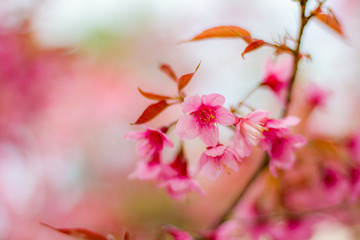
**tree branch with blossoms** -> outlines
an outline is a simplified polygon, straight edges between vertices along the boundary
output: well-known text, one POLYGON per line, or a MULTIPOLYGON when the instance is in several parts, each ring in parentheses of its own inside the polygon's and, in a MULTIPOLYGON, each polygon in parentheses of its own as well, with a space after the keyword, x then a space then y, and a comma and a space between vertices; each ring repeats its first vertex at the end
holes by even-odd
MULTIPOLYGON (((167 75, 176 86, 177 96, 171 96, 148 92, 138 88, 141 95, 155 102, 149 105, 132 125, 144 125, 145 130, 127 132, 125 138, 137 141, 137 150, 141 159, 137 164, 136 168, 130 175, 130 179, 150 180, 155 181, 158 187, 166 189, 170 196, 176 199, 183 199, 191 192, 201 195, 206 193, 197 181, 195 176, 201 171, 210 181, 216 181, 223 172, 238 171, 242 160, 251 156, 254 147, 259 146, 264 153, 263 158, 230 205, 209 228, 209 232, 203 231, 196 232, 197 239, 206 239, 227 240, 216 235, 230 225, 238 229, 238 225, 229 220, 235 209, 243 200, 251 187, 258 181, 268 167, 271 178, 275 179, 279 177, 283 178, 294 167, 297 151, 302 148, 310 148, 305 137, 292 133, 290 128, 300 123, 300 118, 289 116, 290 108, 294 101, 293 94, 300 61, 311 56, 301 52, 302 38, 307 25, 312 18, 316 18, 342 36, 341 26, 332 11, 323 7, 325 1, 317 1, 316 9, 308 10, 308 0, 297 0, 299 7, 299 28, 294 47, 287 46, 288 36, 278 43, 271 43, 255 38, 245 29, 235 26, 220 26, 207 29, 186 42, 198 41, 213 38, 233 38, 243 40, 247 45, 242 53, 242 57, 263 47, 269 47, 273 49, 276 56, 283 54, 291 55, 292 60, 278 67, 271 62, 266 63, 266 75, 263 80, 247 93, 243 99, 233 108, 229 110, 224 107, 225 97, 217 93, 202 95, 187 95, 184 90, 194 77, 200 66, 200 62, 194 71, 179 77, 169 65, 165 64, 160 65, 160 70, 167 75), (282 111, 278 119, 268 117, 271 113, 265 110, 254 109, 245 102, 258 89, 264 87, 272 91, 282 107, 282 111), (206 146, 198 161, 196 173, 191 173, 183 141, 199 138, 206 146), (148 122, 159 116, 164 110, 176 104, 181 104, 183 115, 177 120, 169 124, 155 128, 147 126, 148 122), (180 139, 180 143, 172 159, 164 159, 162 151, 166 148, 174 148, 174 144, 168 136, 169 131, 175 131, 175 135, 180 139), (220 142, 219 125, 227 126, 234 131, 233 140, 229 143, 220 142), (242 106, 252 110, 248 115, 242 115, 239 110, 242 106)), ((268 218, 282 214, 284 223, 281 228, 296 228, 298 223, 303 221, 300 217, 314 211, 332 209, 331 206, 338 206, 329 201, 330 206, 316 207, 311 210, 296 211, 282 197, 293 194, 287 192, 286 183, 282 183, 270 194, 264 195, 264 199, 269 198, 277 203, 279 208, 274 207, 271 212, 262 205, 263 198, 256 199, 248 209, 256 231, 254 239, 258 239, 258 232, 263 233, 274 234, 274 239, 293 239, 291 238, 276 238, 277 234, 269 230, 270 223, 268 218)), ((360 167, 351 166, 338 173, 333 166, 321 162, 315 166, 321 170, 320 178, 312 177, 321 184, 321 190, 327 193, 337 184, 340 190, 345 192, 344 182, 348 181, 344 175, 350 176, 351 187, 360 195, 360 167)), ((165 238, 170 237, 176 240, 189 240, 193 238, 187 233, 171 225, 164 227, 161 237, 165 238)), ((306 99, 313 107, 321 105, 327 95, 319 90, 314 90, 314 94, 306 99)), ((345 198, 336 195, 332 198, 336 200, 345 198)), ((306 185, 303 180, 300 185, 306 185)), ((75 234, 82 233, 83 229, 75 234)), ((63 229, 59 231, 64 233, 63 229)))
MULTIPOLYGON (((148 98, 160 100, 160 107, 149 106, 135 123, 144 123, 150 120, 171 104, 166 103, 170 99, 178 99, 182 105, 183 115, 176 124, 176 136, 183 140, 190 140, 198 137, 208 146, 205 152, 200 157, 198 169, 203 171, 208 179, 215 181, 224 169, 238 171, 238 166, 243 158, 251 155, 251 147, 259 144, 265 152, 265 156, 246 184, 230 206, 210 228, 215 229, 221 225, 244 197, 248 190, 256 181, 264 170, 269 166, 271 174, 277 178, 277 169, 290 169, 295 161, 295 151, 306 144, 306 140, 301 136, 292 134, 288 127, 298 124, 300 120, 294 117, 287 117, 292 99, 293 89, 298 71, 298 66, 301 59, 309 56, 300 52, 303 34, 307 24, 311 18, 316 17, 330 27, 338 32, 339 25, 333 15, 324 13, 322 7, 324 1, 318 1, 318 7, 306 15, 307 0, 299 0, 300 16, 300 23, 298 35, 295 41, 296 45, 294 49, 286 45, 286 37, 282 43, 268 43, 262 40, 253 38, 247 30, 236 26, 224 26, 216 27, 206 30, 192 38, 189 42, 213 38, 242 38, 248 45, 242 53, 242 57, 247 54, 264 46, 273 47, 276 55, 283 54, 290 54, 293 59, 290 67, 291 71, 286 75, 284 69, 276 69, 270 62, 267 66, 267 75, 264 80, 248 93, 244 99, 237 104, 236 108, 231 109, 231 112, 222 106, 226 99, 219 94, 200 95, 187 96, 182 90, 190 81, 200 64, 193 73, 187 74, 178 79, 170 66, 164 64, 161 68, 178 86, 179 97, 162 96, 150 93, 142 95, 148 98), (273 91, 283 106, 283 110, 279 120, 268 118, 269 112, 261 110, 256 110, 244 117, 237 116, 238 110, 242 105, 247 106, 246 101, 259 87, 267 87, 273 91), (218 125, 234 126, 235 134, 233 143, 228 146, 219 143, 219 132, 218 125), (324 14, 331 20, 324 21, 324 14), (146 121, 138 122, 144 117, 146 121)), ((152 160, 146 162, 144 167, 139 167, 135 174, 140 180, 149 175, 148 179, 155 179, 160 182, 159 186, 167 186, 169 193, 175 196, 178 187, 182 197, 187 192, 191 191, 204 192, 186 170, 186 159, 184 155, 182 145, 177 159, 181 156, 181 164, 176 160, 169 165, 161 163, 159 155, 165 143, 163 133, 158 131, 157 134, 163 137, 152 138, 146 137, 142 131, 142 138, 131 138, 143 142, 147 150, 156 153, 156 163, 152 160), (192 184, 179 182, 182 178, 191 179, 192 184), (165 170, 170 167, 174 172, 165 170)), ((139 150, 140 154, 145 150, 139 150)))

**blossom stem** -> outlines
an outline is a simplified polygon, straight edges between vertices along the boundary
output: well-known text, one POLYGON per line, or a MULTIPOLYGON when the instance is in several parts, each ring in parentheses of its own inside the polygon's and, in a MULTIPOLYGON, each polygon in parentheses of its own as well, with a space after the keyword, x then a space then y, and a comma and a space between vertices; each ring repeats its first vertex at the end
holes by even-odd
MULTIPOLYGON (((281 117, 285 117, 288 113, 291 100, 292 92, 294 84, 298 70, 298 64, 301 57, 300 52, 301 41, 305 27, 310 19, 314 15, 305 16, 305 12, 307 0, 299 0, 301 12, 300 19, 300 26, 295 50, 293 50, 292 54, 294 58, 293 65, 293 69, 292 74, 290 80, 286 98, 285 106, 281 115, 281 117)), ((248 190, 267 167, 270 159, 268 154, 266 154, 260 164, 239 194, 234 200, 233 202, 220 217, 211 227, 213 229, 217 228, 221 224, 226 221, 226 220, 233 211, 240 201, 245 195, 248 190)), ((250 96, 252 92, 256 90, 258 86, 248 94, 243 101, 239 103, 239 105, 249 96, 250 96)))
POLYGON ((265 168, 266 168, 269 162, 269 158, 268 154, 266 154, 262 162, 255 171, 244 187, 240 193, 232 203, 230 206, 219 219, 218 221, 213 224, 212 229, 214 229, 218 226, 220 225, 227 220, 228 215, 233 211, 238 204, 239 201, 243 198, 247 191, 250 187, 260 175, 265 168))

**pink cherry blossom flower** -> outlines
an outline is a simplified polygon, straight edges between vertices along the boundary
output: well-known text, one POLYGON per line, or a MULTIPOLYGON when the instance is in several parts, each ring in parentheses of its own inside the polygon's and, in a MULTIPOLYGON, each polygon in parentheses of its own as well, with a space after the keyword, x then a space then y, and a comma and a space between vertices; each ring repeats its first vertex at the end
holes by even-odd
POLYGON ((144 131, 134 132, 136 131, 129 132, 123 137, 139 141, 137 145, 137 149, 140 156, 144 158, 150 158, 155 154, 159 153, 163 150, 164 146, 169 147, 173 147, 173 145, 169 138, 162 132, 159 130, 148 128, 144 131))
POLYGON ((291 65, 292 65, 290 60, 284 60, 277 65, 275 65, 272 61, 268 61, 266 62, 265 71, 265 75, 261 84, 269 87, 275 94, 279 101, 283 104, 285 103, 285 99, 284 99, 286 91, 288 87, 292 68, 291 65))
POLYGON ((235 152, 230 148, 223 145, 219 145, 215 147, 210 147, 204 152, 200 158, 199 165, 199 170, 203 170, 207 178, 214 181, 216 180, 223 170, 233 169, 234 171, 238 171, 239 167, 238 168, 239 159, 235 152))
POLYGON ((181 150, 176 159, 172 163, 164 165, 161 174, 159 178, 160 183, 159 183, 158 187, 165 187, 170 195, 172 197, 176 199, 181 199, 185 197, 189 192, 197 192, 203 196, 204 192, 196 180, 189 175, 187 166, 187 162, 181 150))
POLYGON ((178 229, 175 227, 171 226, 167 226, 165 230, 167 233, 171 235, 174 239, 175 240, 192 240, 193 238, 187 233, 178 229))
POLYGON ((345 196, 347 196, 349 192, 350 186, 348 181, 345 177, 339 170, 339 166, 334 164, 326 164, 322 169, 320 173, 321 182, 322 188, 320 189, 324 192, 321 195, 326 196, 322 204, 323 206, 326 205, 331 206, 335 204, 337 204, 344 200, 345 196))
POLYGON ((296 135, 292 134, 288 128, 288 126, 295 125, 299 122, 299 119, 295 117, 288 117, 279 120, 275 119, 266 119, 264 125, 263 138, 260 139, 260 144, 263 150, 268 152, 270 159, 270 170, 273 176, 277 176, 276 168, 286 169, 290 169, 293 165, 295 161, 295 156, 294 152, 301 147, 306 144, 306 139, 300 135, 296 135))
POLYGON ((218 124, 225 125, 230 125, 234 124, 236 120, 233 114, 228 111, 227 109, 222 106, 225 102, 225 98, 219 94, 202 95, 201 97, 197 95, 186 97, 182 105, 183 112, 188 114, 182 116, 177 124, 176 129, 176 135, 180 138, 186 140, 193 139, 198 136, 205 143, 210 146, 216 146, 218 142, 219 135, 218 124))
POLYGON ((257 145, 262 134, 263 129, 262 124, 263 119, 271 113, 264 111, 260 110, 256 110, 243 118, 239 118, 236 127, 236 131, 234 141, 233 140, 234 145, 234 149, 240 157, 248 157, 251 153, 252 150, 251 147, 257 145))
POLYGON ((305 99, 310 106, 313 107, 324 107, 326 99, 330 96, 331 93, 328 91, 326 91, 321 88, 316 84, 314 83, 312 83, 307 86, 305 93, 305 99))

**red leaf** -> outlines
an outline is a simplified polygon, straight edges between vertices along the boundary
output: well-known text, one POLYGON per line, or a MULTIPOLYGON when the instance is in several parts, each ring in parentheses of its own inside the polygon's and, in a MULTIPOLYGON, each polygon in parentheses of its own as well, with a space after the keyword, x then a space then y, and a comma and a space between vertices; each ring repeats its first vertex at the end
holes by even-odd
POLYGON ((73 237, 83 240, 107 240, 107 237, 104 236, 100 234, 86 229, 78 228, 66 229, 68 228, 56 228, 44 223, 40 223, 43 225, 54 230, 73 237))
POLYGON ((161 112, 169 106, 169 105, 166 101, 162 100, 158 102, 150 105, 146 108, 142 114, 136 121, 133 125, 136 125, 145 123, 151 120, 155 117, 161 112))
POLYGON ((159 65, 161 66, 159 67, 161 71, 162 71, 170 77, 173 81, 177 82, 178 80, 178 79, 175 73, 172 68, 169 65, 165 64, 161 64, 163 65, 159 65))
POLYGON ((130 240, 130 236, 129 232, 126 231, 124 234, 123 240, 130 240))
POLYGON ((242 58, 244 58, 244 55, 249 52, 261 47, 262 46, 266 43, 262 40, 253 39, 255 40, 249 44, 245 49, 242 54, 242 58))
POLYGON ((327 13, 320 12, 316 14, 315 17, 322 22, 335 31, 342 36, 344 36, 343 33, 342 28, 340 24, 335 16, 332 12, 328 13, 327 13))
POLYGON ((233 26, 218 26, 220 27, 216 27, 208 29, 197 35, 192 39, 189 41, 193 41, 200 40, 210 38, 220 38, 227 37, 225 38, 232 37, 239 37, 246 41, 247 43, 251 43, 252 39, 252 38, 249 32, 239 27, 233 26))
POLYGON ((159 95, 151 93, 145 92, 138 87, 138 91, 145 97, 149 99, 156 100, 162 100, 171 99, 171 97, 167 96, 159 95))
POLYGON ((200 62, 193 73, 191 73, 184 75, 181 77, 180 78, 178 82, 178 91, 180 92, 191 80, 194 74, 195 74, 199 67, 201 63, 202 62, 200 62))

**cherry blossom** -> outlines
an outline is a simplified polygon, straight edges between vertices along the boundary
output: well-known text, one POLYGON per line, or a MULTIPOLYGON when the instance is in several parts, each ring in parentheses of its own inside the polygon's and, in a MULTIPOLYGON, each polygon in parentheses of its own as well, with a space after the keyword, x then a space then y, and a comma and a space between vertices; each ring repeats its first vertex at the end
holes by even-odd
MULTIPOLYGON (((349 191, 350 185, 348 181, 342 173, 341 173, 337 164, 332 164, 328 163, 321 169, 320 176, 321 181, 321 185, 320 191, 322 191, 322 195, 325 196, 324 200, 325 201, 321 204, 331 206, 337 204, 343 200, 349 191)), ((357 179, 352 179, 355 180, 357 179)))
POLYGON ((250 155, 252 150, 251 147, 257 145, 262 134, 263 129, 262 124, 262 120, 271 113, 261 110, 257 110, 242 118, 238 118, 236 125, 236 131, 234 141, 233 140, 235 150, 240 157, 246 157, 250 155))
POLYGON ((239 159, 235 152, 230 148, 223 145, 219 145, 215 147, 210 147, 204 152, 200 158, 199 165, 199 170, 202 169, 207 178, 214 181, 218 178, 222 171, 225 170, 233 169, 234 171, 238 171, 239 167, 238 168, 239 159))
POLYGON ((162 169, 159 179, 160 183, 157 185, 160 187, 165 187, 170 195, 172 197, 176 199, 181 199, 185 197, 189 192, 197 192, 203 196, 204 192, 200 186, 194 178, 192 178, 188 172, 187 161, 184 156, 182 150, 177 156, 174 161, 169 164, 165 164, 162 169))
POLYGON ((291 61, 289 60, 284 60, 277 65, 276 65, 271 61, 267 61, 265 67, 265 75, 261 84, 261 85, 268 86, 275 94, 279 101, 284 105, 285 101, 284 96, 289 85, 290 76, 291 72, 291 61))
POLYGON ((147 127, 147 129, 148 130, 135 132, 135 131, 128 132, 124 137, 125 138, 131 139, 139 141, 137 145, 137 149, 140 156, 144 158, 150 158, 155 154, 157 154, 163 150, 164 146, 172 148, 173 144, 169 138, 164 133, 159 130, 153 129, 147 127))
POLYGON ((305 99, 310 106, 313 107, 323 107, 325 106, 325 102, 330 95, 331 93, 328 91, 324 90, 314 83, 312 83, 307 86, 305 94, 305 99))
POLYGON ((277 176, 276 168, 286 169, 290 169, 293 165, 295 161, 295 156, 294 151, 298 149, 306 144, 306 139, 299 135, 292 134, 288 128, 288 126, 296 125, 299 121, 299 119, 295 117, 287 117, 279 120, 275 119, 268 119, 264 122, 264 126, 263 137, 260 141, 260 144, 264 151, 267 151, 270 157, 270 170, 273 176, 277 176))
POLYGON ((218 142, 219 135, 218 124, 225 125, 230 125, 234 124, 236 120, 234 116, 227 109, 222 106, 225 102, 225 98, 219 94, 202 95, 201 97, 197 95, 186 97, 182 105, 183 112, 186 113, 179 120, 176 127, 176 135, 180 138, 186 140, 193 139, 198 136, 205 143, 210 146, 216 146, 218 142))
POLYGON ((151 161, 140 161, 138 162, 135 170, 129 175, 129 179, 149 180, 157 180, 162 170, 162 166, 159 155, 155 154, 151 161))

